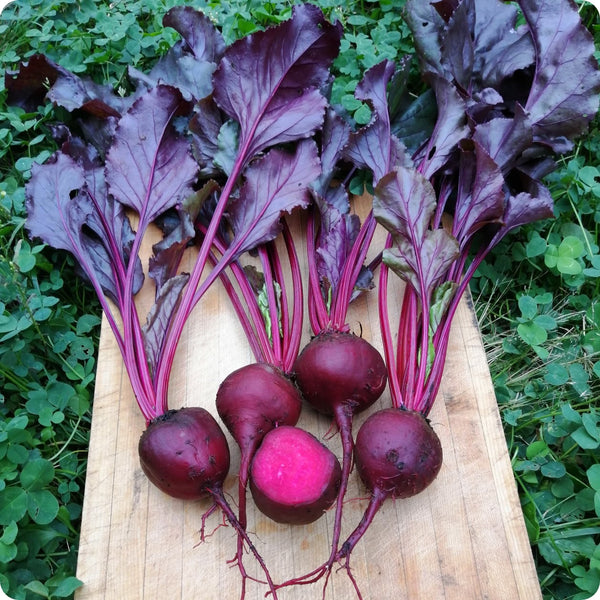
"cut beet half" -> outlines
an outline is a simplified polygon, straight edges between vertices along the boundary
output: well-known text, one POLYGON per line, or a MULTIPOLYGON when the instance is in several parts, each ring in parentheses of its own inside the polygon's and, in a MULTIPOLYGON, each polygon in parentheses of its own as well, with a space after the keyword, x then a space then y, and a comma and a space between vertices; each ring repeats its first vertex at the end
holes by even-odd
POLYGON ((256 505, 261 512, 276 522, 292 524, 307 524, 316 520, 335 502, 341 481, 341 468, 337 457, 313 435, 298 427, 282 426, 269 432, 265 437, 253 460, 251 468, 250 489, 256 505))

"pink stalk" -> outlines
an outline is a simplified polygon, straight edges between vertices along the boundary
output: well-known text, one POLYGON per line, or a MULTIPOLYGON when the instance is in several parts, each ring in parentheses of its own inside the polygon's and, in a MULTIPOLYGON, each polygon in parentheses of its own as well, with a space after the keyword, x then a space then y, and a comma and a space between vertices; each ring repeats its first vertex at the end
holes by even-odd
MULTIPOLYGON (((401 364, 400 355, 396 358, 392 333, 391 331, 387 298, 388 298, 387 290, 389 275, 389 269, 385 263, 382 263, 380 267, 379 284, 378 305, 384 355, 385 361, 387 365, 394 365, 401 364)), ((398 369, 394 368, 388 368, 388 382, 391 392, 391 397, 395 407, 403 405, 402 395, 398 369)), ((391 236, 387 237, 386 247, 391 247, 391 236)), ((400 344, 398 350, 401 351, 402 347, 400 344)))
POLYGON ((331 312, 332 316, 332 327, 339 331, 348 330, 346 322, 348 309, 352 295, 352 291, 356 283, 357 277, 364 262, 375 230, 376 223, 371 210, 360 228, 359 233, 350 253, 346 259, 339 284, 333 299, 331 312))
POLYGON ((429 378, 430 379, 427 391, 423 394, 422 405, 423 414, 426 416, 431 409, 440 386, 443 373, 451 326, 457 309, 461 300, 464 295, 473 276, 485 257, 491 249, 493 244, 491 243, 476 254, 460 281, 445 315, 434 336, 434 345, 436 351, 429 378))
POLYGON ((316 263, 315 226, 314 228, 315 214, 315 209, 313 205, 308 209, 307 232, 306 238, 307 242, 307 256, 308 266, 309 288, 308 303, 311 328, 314 333, 328 328, 331 324, 328 309, 322 296, 318 275, 318 271, 316 263))
MULTIPOLYGON (((220 276, 242 326, 246 336, 251 345, 256 360, 271 363, 275 360, 265 327, 258 325, 263 323, 262 315, 254 292, 243 269, 237 261, 233 261, 228 265, 240 290, 243 300, 239 296, 225 272, 221 272, 220 276)), ((222 256, 227 248, 217 236, 213 243, 222 256)), ((219 263, 215 256, 211 253, 213 266, 219 263)), ((203 234, 206 230, 201 227, 203 234)))
POLYGON ((257 250, 263 267, 263 271, 265 279, 265 288, 267 293, 268 303, 269 318, 271 325, 271 340, 275 362, 275 366, 282 368, 282 357, 281 338, 279 332, 279 328, 280 320, 278 307, 279 303, 276 297, 275 281, 268 255, 268 249, 263 245, 257 250))
POLYGON ((237 180, 248 160, 248 153, 257 123, 255 123, 240 148, 230 174, 222 190, 214 212, 200 248, 199 253, 180 301, 180 305, 173 322, 166 336, 159 361, 161 365, 155 385, 158 398, 163 402, 163 410, 167 408, 166 403, 168 391, 168 385, 177 346, 187 319, 192 310, 213 281, 218 277, 220 272, 227 266, 227 261, 233 259, 233 255, 227 256, 227 251, 207 278, 208 284, 198 287, 209 255, 228 202, 237 180))
POLYGON ((416 293, 408 283, 405 287, 402 305, 401 318, 398 326, 404 329, 403 335, 399 335, 398 340, 399 347, 397 367, 392 369, 403 373, 401 378, 403 394, 407 407, 411 407, 414 401, 415 383, 415 374, 417 369, 418 359, 418 353, 413 349, 417 348, 417 335, 419 318, 416 293))
POLYGON ((292 292, 293 290, 292 305, 293 311, 291 325, 289 329, 289 339, 286 345, 284 356, 284 371, 287 373, 291 371, 294 361, 298 354, 300 346, 302 334, 303 314, 303 294, 302 275, 299 261, 291 233, 287 224, 284 219, 283 224, 283 236, 289 260, 292 279, 292 292))
MULTIPOLYGON (((288 302, 289 298, 284 279, 284 272, 275 243, 271 241, 258 249, 264 271, 273 336, 269 339, 263 317, 258 307, 255 295, 243 270, 235 262, 229 265, 249 310, 249 315, 242 320, 253 326, 243 328, 249 339, 255 338, 254 345, 259 348, 256 358, 280 368, 288 374, 298 352, 302 333, 303 302, 302 277, 299 263, 293 240, 287 224, 284 219, 282 232, 292 278, 292 315, 289 314, 288 302), (279 285, 281 292, 281 303, 278 302, 275 293, 275 282, 279 285), (278 304, 281 304, 281 320, 278 311, 278 304), (280 325, 282 330, 280 335, 280 325)), ((242 306, 237 290, 231 285, 226 290, 235 306, 242 306)), ((224 247, 217 237, 214 243, 221 251, 224 247)))
MULTIPOLYGON (((130 260, 126 270, 114 239, 109 233, 110 229, 103 211, 99 207, 93 195, 88 192, 88 196, 98 209, 97 214, 107 234, 105 238, 109 240, 111 257, 111 268, 116 271, 114 280, 124 282, 124 287, 117 286, 117 304, 122 317, 123 325, 123 332, 119 328, 114 318, 111 306, 108 302, 103 290, 92 277, 91 282, 100 301, 120 351, 125 358, 124 362, 137 403, 147 423, 158 415, 156 411, 156 402, 143 343, 139 318, 135 304, 129 300, 133 295, 133 284, 135 261, 145 227, 143 224, 139 227, 134 240, 134 247, 130 253, 130 260)), ((79 260, 85 262, 80 255, 79 260)), ((94 271, 88 267, 89 271, 94 271)))
MULTIPOLYGON (((429 328, 430 320, 428 307, 430 306, 429 297, 425 300, 421 299, 422 308, 420 321, 421 325, 420 350, 419 357, 419 365, 414 397, 415 404, 418 404, 420 398, 422 398, 427 374, 429 347, 429 328)), ((425 290, 421 290, 421 293, 426 293, 425 290)))
POLYGON ((280 311, 280 327, 282 334, 282 343, 284 348, 288 342, 289 330, 289 313, 287 287, 284 280, 284 272, 276 246, 270 243, 267 247, 267 255, 269 259, 270 268, 273 274, 272 277, 279 285, 280 299, 278 303, 280 311))
MULTIPOLYGON (((245 311, 244 305, 239 296, 235 291, 232 283, 226 272, 221 272, 220 279, 228 295, 241 325, 245 333, 256 361, 265 360, 262 349, 257 337, 261 331, 255 333, 252 326, 252 322, 245 311)), ((213 266, 216 264, 217 260, 212 252, 209 257, 213 266)), ((232 270, 237 269, 241 270, 238 264, 233 262, 230 266, 232 270)), ((247 295, 243 290, 242 294, 245 300, 247 295)), ((252 293, 251 300, 255 303, 254 295, 252 293)))

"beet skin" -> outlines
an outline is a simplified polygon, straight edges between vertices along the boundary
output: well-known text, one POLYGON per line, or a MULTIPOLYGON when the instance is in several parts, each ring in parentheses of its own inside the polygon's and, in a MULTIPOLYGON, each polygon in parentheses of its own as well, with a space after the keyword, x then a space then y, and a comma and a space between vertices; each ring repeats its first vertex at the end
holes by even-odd
POLYGON ((164 492, 176 498, 187 499, 195 499, 205 497, 209 491, 221 486, 229 470, 230 462, 230 454, 225 435, 212 415, 202 407, 189 407, 178 410, 172 410, 151 421, 139 440, 138 450, 142 469, 151 482, 164 492))
POLYGON ((371 492, 376 490, 394 498, 404 498, 416 495, 432 483, 441 468, 443 456, 440 440, 425 417, 421 413, 393 408, 388 408, 372 414, 359 429, 356 439, 354 451, 357 470, 360 477, 371 492))
POLYGON ((304 348, 294 363, 294 371, 295 377, 304 397, 313 408, 322 414, 335 415, 340 406, 344 406, 346 414, 355 414, 371 406, 383 394, 387 381, 387 371, 384 360, 376 349, 364 339, 350 333, 335 331, 325 331, 314 338, 304 348))
POLYGON ((278 368, 266 363, 252 363, 234 371, 225 378, 219 387, 216 398, 216 407, 219 415, 237 443, 243 450, 256 447, 267 432, 279 425, 295 425, 300 415, 302 400, 299 390, 278 368))

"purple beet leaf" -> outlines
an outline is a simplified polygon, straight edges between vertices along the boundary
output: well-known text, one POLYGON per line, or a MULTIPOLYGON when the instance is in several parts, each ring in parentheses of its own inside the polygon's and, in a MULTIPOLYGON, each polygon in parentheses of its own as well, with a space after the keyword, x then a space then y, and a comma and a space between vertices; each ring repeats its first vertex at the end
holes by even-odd
POLYGON ((120 202, 136 211, 144 228, 160 214, 175 206, 189 192, 189 182, 195 177, 198 166, 189 154, 189 145, 168 124, 186 109, 187 104, 179 99, 172 88, 159 85, 134 104, 121 120, 106 159, 106 178, 110 193, 120 202))
POLYGON ((189 6, 178 6, 169 10, 163 18, 163 26, 172 28, 182 36, 154 66, 147 75, 130 67, 129 77, 152 87, 160 83, 171 85, 180 89, 186 99, 198 101, 212 94, 212 75, 225 49, 225 43, 221 34, 208 17, 189 6))
POLYGON ((308 187, 319 175, 321 171, 316 146, 312 141, 305 140, 298 144, 295 154, 290 154, 284 150, 272 149, 258 161, 249 166, 245 173, 245 180, 238 197, 232 199, 227 210, 227 218, 231 225, 234 235, 231 246, 234 257, 276 238, 282 230, 280 219, 283 212, 291 213, 294 208, 306 208, 309 201, 308 187))
POLYGON ((554 152, 562 153, 572 149, 572 140, 586 131, 590 121, 598 110, 598 97, 600 86, 600 77, 597 60, 594 56, 595 48, 592 36, 582 23, 576 6, 573 2, 544 0, 520 0, 520 5, 533 36, 535 51, 535 75, 524 107, 533 125, 535 141, 551 147, 554 152))
POLYGON ((398 167, 381 180, 375 190, 373 205, 375 217, 392 235, 395 247, 384 252, 384 261, 411 283, 417 294, 426 302, 434 290, 440 283, 448 269, 458 254, 458 245, 455 239, 442 228, 430 228, 437 204, 435 191, 429 181, 413 168, 398 167))
POLYGON ((391 127, 387 96, 387 87, 395 71, 395 64, 390 61, 382 61, 367 71, 355 91, 356 98, 368 102, 372 110, 372 118, 369 124, 352 134, 344 156, 358 168, 368 169, 372 174, 375 185, 394 165, 407 164, 411 161, 405 157, 405 149, 403 145, 391 132, 391 127))
POLYGON ((437 120, 430 137, 413 156, 416 169, 400 168, 383 177, 375 192, 374 205, 377 219, 389 232, 380 278, 380 321, 394 404, 429 413, 439 388, 453 315, 476 269, 492 247, 515 228, 553 215, 552 197, 541 180, 553 167, 552 157, 571 148, 574 139, 584 132, 599 107, 600 77, 591 36, 580 21, 575 4, 567 0, 519 1, 525 22, 518 26, 516 5, 495 0, 446 0, 432 4, 408 0, 406 7, 407 22, 412 29, 421 71, 434 90, 438 107, 437 120), (407 282, 402 302, 398 334, 395 342, 387 305, 388 272, 390 268, 407 282))
POLYGON ((347 187, 352 173, 358 169, 365 170, 371 174, 373 184, 377 183, 393 166, 411 163, 404 146, 392 132, 387 92, 389 83, 395 72, 394 62, 384 60, 367 71, 355 91, 356 98, 369 104, 372 114, 370 122, 356 131, 350 131, 350 125, 329 109, 324 126, 321 147, 324 174, 313 187, 315 203, 309 214, 307 240, 309 279, 311 290, 309 297, 309 315, 314 335, 324 330, 348 331, 349 327, 346 322, 349 304, 362 292, 372 288, 373 267, 364 264, 375 229, 374 215, 370 211, 361 224, 360 218, 351 212, 350 198, 347 187), (343 173, 343 164, 350 164, 352 171, 344 177, 342 185, 332 180, 336 173, 343 173))
POLYGON ((308 3, 294 6, 292 18, 278 26, 248 36, 229 46, 214 76, 214 98, 222 110, 240 124, 239 160, 243 165, 252 156, 269 146, 311 136, 322 124, 326 102, 319 89, 329 80, 329 65, 337 54, 341 32, 339 25, 333 25, 326 21, 318 8, 308 3))

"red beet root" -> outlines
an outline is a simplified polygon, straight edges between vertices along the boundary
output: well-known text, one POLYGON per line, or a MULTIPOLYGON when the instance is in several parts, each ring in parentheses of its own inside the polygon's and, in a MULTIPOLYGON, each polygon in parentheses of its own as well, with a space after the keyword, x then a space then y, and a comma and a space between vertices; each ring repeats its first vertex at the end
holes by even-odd
POLYGON ((281 425, 294 425, 299 419, 302 400, 298 389, 278 368, 266 363, 252 363, 234 371, 221 383, 216 398, 217 411, 241 449, 257 447, 266 433, 275 427, 281 425))
MULTIPOLYGON (((248 479, 251 460, 266 433, 280 425, 295 425, 299 418, 302 405, 302 400, 299 390, 280 370, 271 364, 262 362, 247 365, 236 370, 228 375, 219 386, 216 397, 216 406, 218 414, 240 448, 241 459, 238 477, 238 520, 243 530, 247 528, 247 514, 246 503, 248 479)), ((243 565, 244 537, 239 535, 235 560, 245 578, 245 573, 243 565)))
POLYGON ((370 416, 359 429, 354 448, 354 453, 357 470, 362 480, 371 493, 370 502, 359 524, 342 545, 336 557, 337 560, 345 559, 345 567, 355 587, 359 598, 362 596, 350 571, 349 560, 352 551, 371 523, 374 517, 386 498, 406 498, 418 494, 433 482, 442 466, 443 454, 440 440, 425 417, 421 413, 393 408, 387 408, 379 411, 370 416))
MULTIPOLYGON (((150 422, 140 438, 138 449, 142 469, 152 483, 166 493, 174 497, 184 499, 195 499, 210 496, 214 503, 202 518, 203 526, 206 518, 218 506, 240 537, 248 546, 264 572, 270 589, 276 599, 276 590, 266 566, 223 495, 223 483, 228 473, 230 464, 230 453, 225 435, 212 415, 202 407, 190 407, 177 410, 170 410, 150 422)), ((240 563, 243 582, 248 577, 240 563)), ((242 599, 244 595, 244 587, 242 587, 242 599)))
POLYGON ((295 377, 304 397, 317 411, 327 415, 337 415, 341 407, 344 407, 344 412, 351 415, 358 413, 372 405, 384 391, 387 381, 387 369, 379 352, 365 340, 350 333, 335 331, 325 331, 312 339, 302 351, 294 364, 295 377))
POLYGON ((209 495, 211 489, 222 484, 229 470, 230 456, 226 439, 218 424, 209 412, 199 407, 189 407, 177 411, 171 410, 150 422, 140 439, 138 448, 142 469, 153 484, 164 492, 174 497, 184 499, 196 499, 209 495))
POLYGON ((250 487, 256 506, 267 516, 277 522, 295 524, 304 524, 314 522, 334 503, 339 489, 341 477, 341 468, 336 456, 313 435, 297 427, 282 426, 267 433, 251 464, 250 487))
POLYGON ((241 454, 241 463, 239 473, 239 522, 246 527, 246 492, 250 463, 265 434, 277 426, 286 425, 295 425, 299 418, 302 405, 302 400, 299 390, 278 368, 266 363, 252 363, 233 372, 221 383, 216 396, 216 405, 218 413, 240 448, 241 454))
POLYGON ((309 573, 285 582, 281 586, 312 583, 329 572, 336 558, 341 530, 343 504, 352 465, 353 439, 352 434, 352 416, 364 410, 373 404, 383 394, 387 381, 387 370, 383 359, 377 350, 365 340, 350 333, 328 330, 317 335, 303 350, 295 362, 294 367, 295 378, 305 398, 317 411, 327 415, 333 415, 341 437, 343 451, 341 483, 337 501, 330 555, 326 562, 309 573))
POLYGON ((354 450, 357 470, 361 479, 371 492, 379 491, 394 498, 405 498, 413 496, 424 490, 436 477, 441 467, 443 455, 440 440, 424 416, 418 412, 389 408, 375 413, 368 418, 358 432, 354 450))

